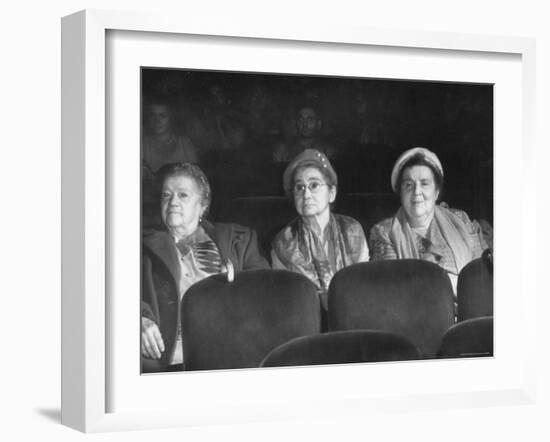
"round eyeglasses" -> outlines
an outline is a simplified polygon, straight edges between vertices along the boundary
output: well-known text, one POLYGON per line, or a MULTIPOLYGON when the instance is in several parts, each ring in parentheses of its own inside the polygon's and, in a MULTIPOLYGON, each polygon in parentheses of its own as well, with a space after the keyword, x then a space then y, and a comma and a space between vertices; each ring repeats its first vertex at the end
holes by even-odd
POLYGON ((313 181, 307 184, 302 183, 298 183, 294 184, 293 189, 294 193, 296 194, 300 194, 305 193, 305 189, 309 189, 312 194, 314 194, 318 192, 322 186, 328 186, 328 184, 316 181, 313 181))

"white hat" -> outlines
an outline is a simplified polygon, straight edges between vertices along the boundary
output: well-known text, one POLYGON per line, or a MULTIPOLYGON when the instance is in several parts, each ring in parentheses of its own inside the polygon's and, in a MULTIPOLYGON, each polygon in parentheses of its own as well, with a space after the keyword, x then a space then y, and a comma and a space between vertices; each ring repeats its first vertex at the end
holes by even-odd
POLYGON ((410 158, 417 156, 422 157, 427 162, 443 177, 444 175, 442 166, 436 154, 425 148, 421 147, 415 147, 408 150, 401 154, 394 164, 391 176, 391 185, 394 192, 398 193, 397 185, 397 181, 403 166, 410 158))

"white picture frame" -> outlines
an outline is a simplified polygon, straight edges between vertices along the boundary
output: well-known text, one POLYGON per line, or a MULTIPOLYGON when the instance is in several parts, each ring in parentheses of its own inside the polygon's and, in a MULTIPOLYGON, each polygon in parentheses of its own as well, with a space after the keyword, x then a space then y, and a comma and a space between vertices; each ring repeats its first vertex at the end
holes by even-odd
MULTIPOLYGON (((319 416, 354 415, 383 410, 389 412, 408 410, 533 403, 536 387, 534 372, 534 323, 527 318, 536 316, 536 296, 534 272, 527 264, 527 257, 535 255, 533 242, 525 241, 499 247, 499 237, 504 238, 509 225, 495 228, 496 270, 495 293, 508 293, 495 301, 499 313, 495 322, 495 359, 471 361, 447 361, 444 369, 423 362, 363 366, 301 368, 192 374, 195 390, 184 382, 186 374, 144 377, 133 371, 128 376, 142 383, 140 388, 167 396, 166 389, 186 388, 186 398, 198 401, 194 407, 158 406, 146 399, 134 409, 114 406, 110 395, 122 377, 110 376, 114 359, 121 358, 111 343, 118 313, 109 294, 118 287, 111 269, 120 250, 112 245, 117 242, 116 213, 121 213, 112 189, 121 190, 115 170, 120 161, 109 148, 116 135, 107 131, 106 124, 114 111, 108 107, 112 79, 108 66, 121 52, 109 49, 108 35, 139 33, 141 38, 164 36, 172 40, 188 36, 215 37, 226 44, 239 41, 255 47, 266 42, 272 46, 324 45, 337 51, 349 48, 374 47, 381 52, 397 49, 402 52, 424 50, 436 59, 448 55, 469 54, 480 61, 495 56, 509 57, 520 71, 511 75, 520 90, 511 90, 512 99, 520 105, 506 117, 518 125, 511 128, 511 141, 518 141, 518 146, 508 148, 497 127, 494 150, 501 149, 495 165, 496 184, 501 185, 504 172, 520 164, 524 185, 502 191, 520 201, 522 214, 516 236, 526 238, 527 219, 535 219, 536 195, 532 172, 534 152, 535 41, 527 38, 366 29, 332 25, 314 24, 304 27, 282 24, 240 22, 214 23, 200 18, 183 22, 179 18, 96 10, 87 10, 62 18, 62 308, 62 423, 85 432, 91 432, 254 421, 319 416), (348 380, 376 376, 383 370, 401 376, 404 372, 423 377, 418 390, 405 391, 403 385, 373 393, 350 385, 341 385, 341 390, 328 386, 326 396, 320 397, 315 390, 317 379, 333 379, 343 372, 348 380), (446 388, 436 378, 431 389, 424 373, 429 370, 441 379, 448 373, 482 373, 480 382, 462 383, 446 388), (519 292, 517 330, 510 330, 511 291, 519 292), (266 385, 290 381, 295 396, 278 395, 266 385), (211 384, 218 394, 206 394, 199 388, 211 384), (512 355, 511 345, 520 342, 525 343, 521 350, 512 355), (269 391, 274 401, 260 398, 262 389, 269 391), (232 396, 231 386, 242 389, 239 397, 232 396), (495 381, 483 388, 483 383, 492 373, 495 381), (507 280, 515 269, 514 281, 507 280)), ((495 193, 495 220, 501 220, 503 205, 495 193)), ((495 102, 495 114, 503 114, 502 103, 495 102)))

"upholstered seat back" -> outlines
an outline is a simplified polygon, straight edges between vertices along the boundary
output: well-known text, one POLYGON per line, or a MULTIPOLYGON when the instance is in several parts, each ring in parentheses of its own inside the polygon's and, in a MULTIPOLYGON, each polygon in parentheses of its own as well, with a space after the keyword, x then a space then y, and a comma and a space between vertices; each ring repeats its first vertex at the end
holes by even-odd
POLYGON ((452 287, 445 271, 435 264, 419 260, 389 260, 356 264, 340 270, 334 277, 329 288, 328 303, 328 330, 373 329, 402 334, 417 346, 425 357, 433 357, 436 353, 443 334, 452 325, 454 320, 452 287))
POLYGON ((485 316, 493 316, 493 278, 484 259, 480 258, 472 261, 463 268, 459 275, 457 288, 458 304, 458 320, 461 321, 468 319, 485 316))
POLYGON ((181 308, 184 362, 186 370, 258 367, 261 361, 269 351, 281 344, 296 337, 320 333, 320 305, 315 286, 304 276, 286 271, 265 270, 244 271, 236 275, 235 282, 228 283, 221 275, 212 276, 193 285, 183 297, 181 308))
POLYGON ((351 330, 325 333, 317 335, 296 338, 278 347, 269 353, 261 365, 265 367, 310 365, 386 361, 409 360, 416 359, 420 356, 416 347, 404 337, 393 333, 371 330, 351 330))
POLYGON ((493 356, 493 316, 475 318, 463 321, 456 324, 449 329, 444 336, 438 354, 439 357, 468 357, 489 356, 493 356))

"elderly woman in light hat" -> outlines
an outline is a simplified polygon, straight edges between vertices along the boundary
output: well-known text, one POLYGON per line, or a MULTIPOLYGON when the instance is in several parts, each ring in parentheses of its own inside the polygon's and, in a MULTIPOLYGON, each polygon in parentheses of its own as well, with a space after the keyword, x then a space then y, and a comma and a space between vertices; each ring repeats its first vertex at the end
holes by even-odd
POLYGON ((487 248, 479 224, 470 220, 465 212, 449 208, 443 204, 437 204, 443 188, 444 175, 442 166, 437 156, 426 148, 416 147, 406 151, 397 159, 391 174, 391 184, 394 191, 400 196, 401 206, 393 218, 385 219, 371 229, 370 242, 373 260, 390 259, 419 259, 434 262, 447 271, 455 293, 459 272, 467 263, 481 256, 483 250, 487 248))
POLYGON ((334 274, 342 268, 358 262, 368 261, 369 255, 367 243, 362 227, 355 219, 345 216, 331 213, 331 206, 337 196, 337 176, 331 164, 324 153, 313 149, 307 149, 294 158, 284 172, 283 181, 285 192, 293 201, 298 215, 293 221, 277 234, 272 243, 272 265, 274 269, 285 269, 305 275, 317 285, 322 305, 326 311, 327 303, 326 297, 329 284, 334 274))

